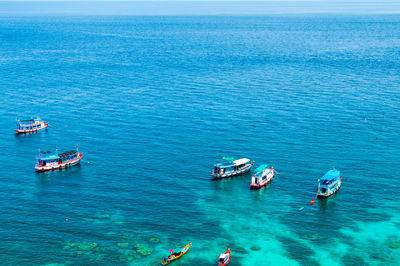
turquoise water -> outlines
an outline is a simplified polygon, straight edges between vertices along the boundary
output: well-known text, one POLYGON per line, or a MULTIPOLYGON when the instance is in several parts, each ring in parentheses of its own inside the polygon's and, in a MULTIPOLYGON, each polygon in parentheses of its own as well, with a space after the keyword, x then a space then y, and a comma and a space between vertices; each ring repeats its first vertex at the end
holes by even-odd
POLYGON ((397 265, 400 258, 399 178, 398 173, 400 146, 399 128, 400 16, 291 16, 155 16, 141 17, 125 16, 0 17, 0 108, 0 211, 0 260, 6 265, 44 265, 54 263, 69 265, 152 265, 168 254, 168 250, 193 242, 192 248, 176 265, 212 265, 229 244, 232 251, 232 265, 397 265), (250 174, 219 181, 210 181, 209 171, 223 156, 246 157, 256 161, 256 166, 266 163, 275 167, 280 174, 262 190, 249 191, 250 174), (36 150, 71 150, 78 144, 85 157, 79 166, 60 171, 34 173, 36 150), (334 166, 342 172, 343 185, 338 193, 327 200, 319 200, 311 207, 309 203, 316 193, 316 180, 334 166), (34 134, 15 136, 13 132, 16 117, 38 115, 50 123, 48 130, 34 134))

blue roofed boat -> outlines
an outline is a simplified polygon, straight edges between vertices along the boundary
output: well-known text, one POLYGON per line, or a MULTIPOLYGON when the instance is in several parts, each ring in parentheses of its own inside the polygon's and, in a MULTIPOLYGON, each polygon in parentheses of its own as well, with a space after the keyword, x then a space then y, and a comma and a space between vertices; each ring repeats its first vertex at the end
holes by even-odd
POLYGON ((341 185, 341 181, 342 177, 340 175, 340 171, 339 171, 335 169, 327 172, 324 176, 320 178, 318 188, 317 197, 320 197, 325 198, 330 196, 335 193, 340 189, 341 185))
POLYGON ((35 118, 23 120, 17 120, 17 128, 13 131, 15 131, 18 133, 29 133, 38 131, 44 129, 48 127, 49 123, 44 123, 44 121, 38 117, 35 118))
POLYGON ((251 166, 255 163, 249 159, 245 158, 234 160, 234 158, 230 157, 224 157, 225 162, 221 163, 215 164, 213 170, 211 174, 214 178, 218 179, 230 177, 243 174, 251 170, 251 166))
POLYGON ((274 177, 275 171, 273 167, 268 167, 268 165, 266 164, 264 164, 260 166, 255 170, 256 172, 252 177, 252 181, 250 185, 250 188, 253 189, 261 188, 262 187, 269 183, 274 177))
POLYGON ((63 168, 73 166, 79 163, 83 156, 83 153, 79 153, 77 145, 76 150, 72 150, 67 152, 62 153, 58 153, 58 149, 56 152, 46 151, 39 151, 37 158, 37 163, 35 166, 35 171, 45 171, 63 168))

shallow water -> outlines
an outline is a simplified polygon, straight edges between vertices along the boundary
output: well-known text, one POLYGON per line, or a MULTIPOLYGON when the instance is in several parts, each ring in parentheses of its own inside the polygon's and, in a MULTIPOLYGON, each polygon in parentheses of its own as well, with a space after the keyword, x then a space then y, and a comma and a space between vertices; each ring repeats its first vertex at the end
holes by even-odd
POLYGON ((168 254, 168 250, 193 242, 192 250, 175 265, 211 265, 230 244, 233 265, 393 265, 400 259, 399 181, 397 177, 400 149, 399 122, 400 27, 399 16, 309 16, 166 17, 0 17, 0 108, 5 111, 0 113, 0 210, 0 260, 7 265, 24 264, 106 265, 111 264, 152 265, 168 254), (256 166, 265 163, 272 165, 281 173, 265 189, 249 191, 250 175, 210 182, 209 171, 223 156, 246 157, 256 161, 256 166), (79 166, 60 171, 34 173, 36 150, 71 150, 78 144, 85 157, 79 166), (334 166, 342 172, 343 180, 342 190, 327 200, 319 200, 311 207, 308 202, 315 196, 317 179, 334 166), (15 118, 38 114, 51 124, 48 130, 36 134, 16 135, 12 133, 15 118))

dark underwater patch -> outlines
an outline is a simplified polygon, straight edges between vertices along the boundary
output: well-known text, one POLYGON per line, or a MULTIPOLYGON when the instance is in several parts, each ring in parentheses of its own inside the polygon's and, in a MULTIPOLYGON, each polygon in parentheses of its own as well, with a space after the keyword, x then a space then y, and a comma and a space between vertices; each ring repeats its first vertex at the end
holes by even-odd
POLYGON ((315 253, 312 249, 299 242, 294 239, 288 237, 282 236, 277 237, 277 238, 288 253, 289 257, 297 261, 302 265, 319 265, 318 261, 315 260, 311 258, 315 253))
POLYGON ((366 265, 366 264, 362 257, 359 256, 354 254, 346 253, 341 259, 341 261, 343 264, 348 266, 353 265, 366 265))

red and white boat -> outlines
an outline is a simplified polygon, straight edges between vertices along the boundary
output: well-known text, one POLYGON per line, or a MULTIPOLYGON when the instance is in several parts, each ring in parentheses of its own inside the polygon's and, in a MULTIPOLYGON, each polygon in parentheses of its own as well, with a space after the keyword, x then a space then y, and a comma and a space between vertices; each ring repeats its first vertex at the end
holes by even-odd
POLYGON ((15 131, 18 133, 30 133, 38 131, 44 129, 48 127, 49 123, 43 123, 45 122, 41 119, 37 117, 36 118, 24 120, 17 120, 17 128, 13 131, 15 131))
POLYGON ((224 266, 229 264, 231 257, 231 253, 228 245, 226 253, 220 254, 218 262, 218 266, 224 266))
POLYGON ((56 152, 44 151, 39 151, 37 158, 37 163, 35 166, 35 171, 46 171, 63 168, 73 166, 79 163, 83 156, 83 153, 79 153, 77 145, 76 150, 74 150, 58 154, 57 149, 56 152))
POLYGON ((255 189, 260 188, 264 186, 270 182, 274 177, 275 171, 273 167, 267 167, 269 166, 265 164, 260 166, 255 170, 257 172, 252 176, 252 180, 250 186, 251 189, 255 189))

